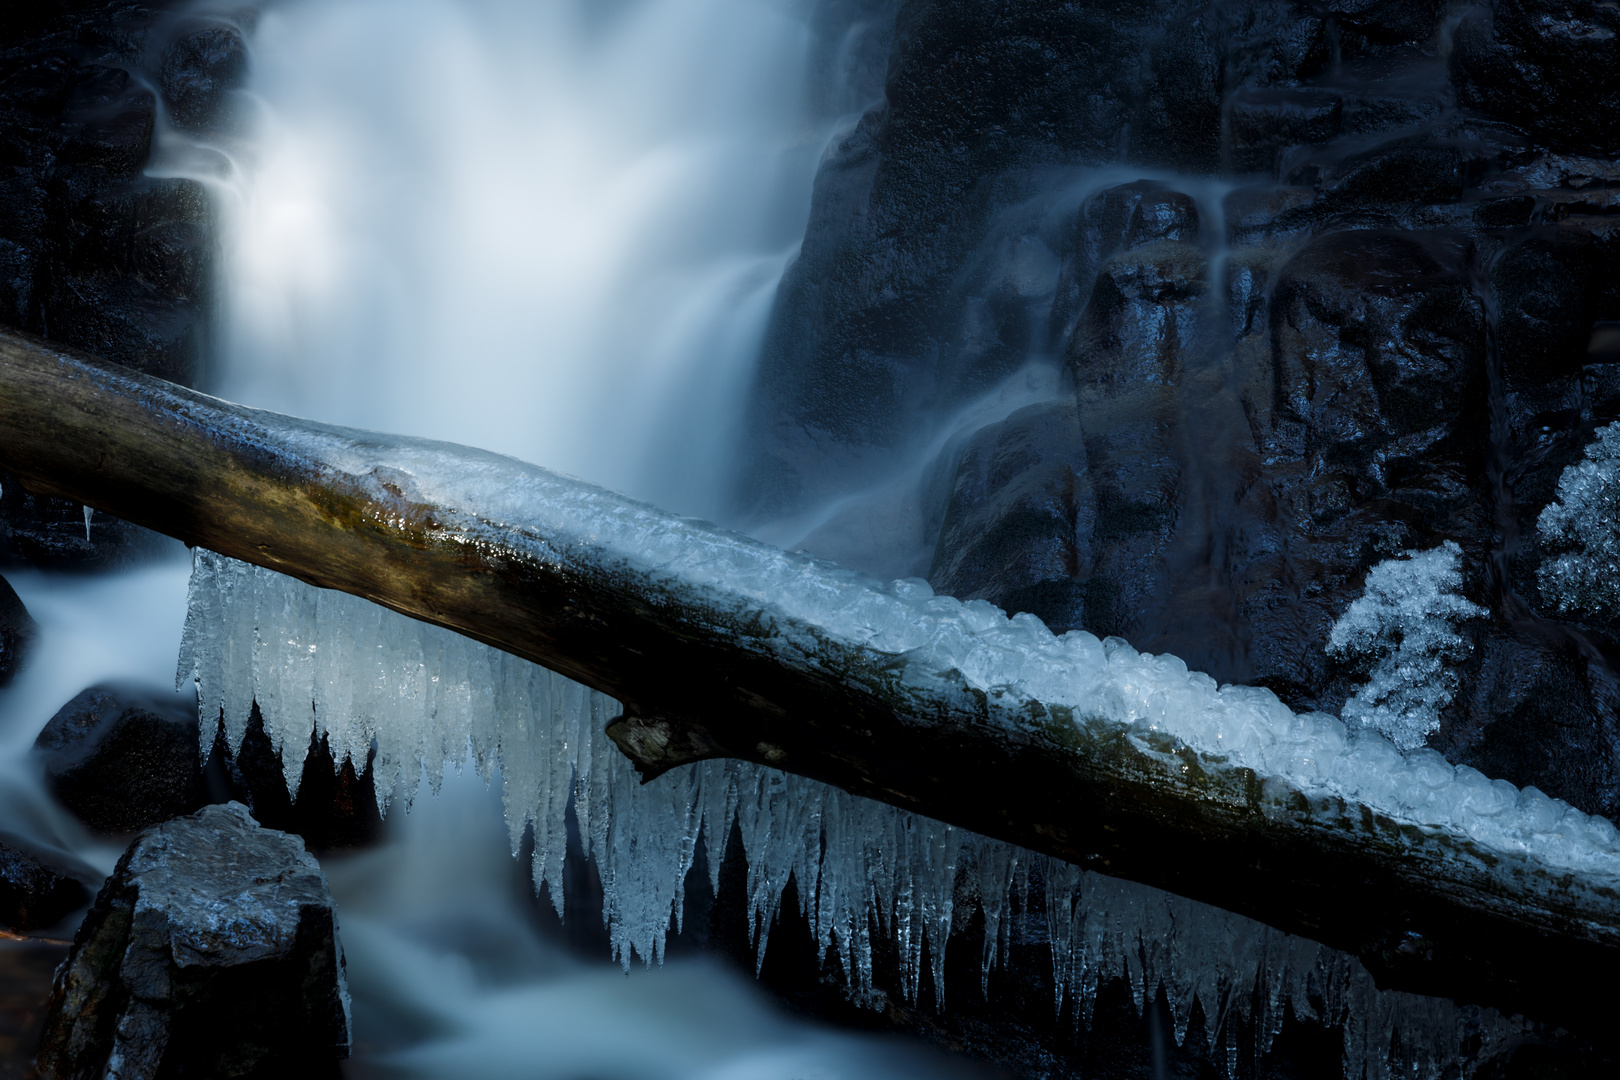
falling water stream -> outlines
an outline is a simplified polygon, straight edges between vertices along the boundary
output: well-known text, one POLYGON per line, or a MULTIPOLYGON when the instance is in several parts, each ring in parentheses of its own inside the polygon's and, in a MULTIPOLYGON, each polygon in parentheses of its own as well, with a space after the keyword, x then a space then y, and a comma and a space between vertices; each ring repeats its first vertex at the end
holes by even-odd
MULTIPOLYGON (((161 128, 151 172, 203 180, 221 221, 220 334, 210 389, 232 400, 334 422, 442 438, 510 453, 692 513, 717 514, 741 403, 774 290, 805 226, 813 171, 828 140, 854 116, 819 115, 806 86, 815 44, 801 4, 739 0, 525 3, 514 0, 296 0, 266 7, 248 28, 253 72, 238 101, 239 134, 202 143, 161 128)), ((353 1075, 774 1078, 972 1075, 974 1070, 917 1044, 838 1034, 781 1013, 748 977, 712 960, 682 959, 627 975, 606 957, 586 962, 537 930, 506 840, 499 797, 469 771, 447 778, 439 795, 398 800, 380 847, 326 860, 340 914, 357 1027, 353 1075)), ((92 837, 44 796, 25 751, 44 720, 85 685, 118 678, 159 686, 171 681, 185 603, 186 559, 177 544, 145 569, 88 579, 19 572, 11 579, 42 629, 29 671, 0 695, 4 815, 11 827, 110 871, 119 849, 92 837)), ((822 112, 867 104, 823 85, 814 98, 822 112)), ((831 55, 849 55, 854 26, 831 55)))
MULTIPOLYGON (((238 25, 251 46, 251 77, 235 99, 235 130, 200 140, 159 124, 151 173, 202 181, 219 218, 218 329, 204 388, 231 400, 335 423, 449 440, 511 454, 685 513, 725 521, 741 448, 741 416, 778 284, 799 250, 817 164, 869 104, 875 86, 861 40, 878 26, 820 27, 800 0, 280 0, 238 25)), ((842 1034, 782 1014, 750 979, 716 961, 684 957, 630 970, 565 949, 546 928, 514 860, 499 796, 468 767, 444 777, 407 777, 377 847, 324 859, 339 910, 357 1029, 352 1076, 768 1077, 976 1076, 976 1068, 913 1043, 842 1034)), ((1027 407, 1072 397, 1062 351, 1060 244, 1044 245, 1097 192, 1148 175, 1195 201, 1210 290, 1192 318, 1213 344, 1242 268, 1229 274, 1224 202, 1234 183, 1113 167, 1051 167, 1023 202, 1006 207, 984 250, 1011 237, 1028 246, 1015 291, 1041 318, 1018 369, 973 397, 933 404, 899 442, 849 470, 842 490, 782 520, 731 522, 782 548, 802 548, 885 578, 928 576, 949 476, 973 434, 1027 407)), ((119 854, 50 803, 25 755, 33 735, 63 702, 96 681, 171 682, 185 603, 186 558, 175 544, 142 568, 99 578, 19 572, 11 580, 41 626, 41 644, 26 674, 0 694, 0 811, 17 829, 108 872, 119 854)), ((1175 612, 1168 634, 1133 645, 1177 652, 1237 683, 1249 678, 1217 588, 1203 610, 1175 612)), ((1188 465, 1186 514, 1209 526, 1185 530, 1200 543, 1234 529, 1224 459, 1214 452, 1188 465)), ((1213 446, 1232 420, 1224 345, 1185 350, 1215 392, 1176 422, 1213 446)), ((1166 1076, 1169 1015, 1151 998, 1145 1013, 1153 1075, 1166 1076)), ((1165 556, 1184 578, 1206 573, 1217 558, 1202 548, 1165 556)), ((210 19, 237 20, 231 10, 195 6, 210 19)))

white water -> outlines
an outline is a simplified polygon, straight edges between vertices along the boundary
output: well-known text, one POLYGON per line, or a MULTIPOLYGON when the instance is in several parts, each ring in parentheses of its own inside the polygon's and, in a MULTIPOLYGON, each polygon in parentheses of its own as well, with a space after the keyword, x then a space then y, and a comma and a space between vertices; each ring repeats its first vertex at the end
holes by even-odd
POLYGON ((347 0, 271 6, 254 31, 250 129, 218 189, 224 237, 225 361, 217 389, 227 398, 318 419, 442 438, 513 454, 687 511, 711 513, 773 289, 804 228, 813 169, 833 126, 808 115, 804 94, 809 35, 799 5, 783 0, 661 0, 532 4, 502 0, 347 0))
MULTIPOLYGON (((214 182, 224 216, 226 336, 219 391, 237 400, 333 421, 410 432, 503 450, 689 511, 708 512, 730 449, 731 425, 776 279, 802 226, 811 166, 827 133, 799 105, 807 38, 788 5, 660 1, 596 6, 420 3, 287 4, 265 14, 255 35, 254 126, 245 142, 225 149, 232 169, 214 182)), ((333 866, 356 993, 362 1069, 418 1075, 854 1075, 874 1051, 773 1017, 746 985, 705 965, 680 964, 632 978, 567 960, 532 935, 512 897, 497 813, 471 780, 450 783, 456 799, 420 799, 387 847, 333 866), (623 1037, 625 1015, 639 1037, 623 1037)), ((1269 972, 1269 932, 1242 927, 1243 964, 1269 972)), ((937 1074, 939 1063, 897 1052, 876 1074, 937 1074)), ((1161 896, 1166 915, 1143 932, 1166 943, 1185 903, 1161 896)), ((1135 962, 1111 937, 1102 949, 1104 977, 1135 962)), ((1309 979, 1315 955, 1290 978, 1309 979)), ((124 610, 109 593, 101 610, 124 610)))
POLYGON ((92 836, 45 794, 39 775, 27 753, 39 731, 61 706, 88 686, 103 682, 137 680, 160 691, 171 682, 163 676, 173 664, 169 654, 178 648, 185 614, 188 562, 176 543, 161 563, 117 576, 64 576, 31 571, 8 571, 6 577, 39 626, 39 636, 21 673, 0 694, 0 821, 5 829, 74 853, 104 874, 110 872, 123 848, 92 836))
MULTIPOLYGON (((224 358, 214 389, 229 399, 328 421, 435 437, 503 451, 695 513, 716 514, 740 408, 775 287, 804 227, 814 166, 839 120, 808 115, 806 7, 786 0, 661 0, 532 4, 499 0, 348 0, 274 5, 254 29, 251 124, 243 143, 220 147, 228 165, 212 177, 223 233, 224 358)), ((356 1069, 361 1075, 671 1077, 939 1076, 972 1069, 909 1043, 848 1038, 778 1014, 755 984, 716 963, 681 960, 628 976, 605 955, 597 965, 571 958, 535 933, 520 895, 498 796, 471 773, 446 778, 441 796, 411 799, 419 774, 414 758, 400 763, 407 813, 395 811, 381 849, 330 862, 356 1007, 356 1069)))

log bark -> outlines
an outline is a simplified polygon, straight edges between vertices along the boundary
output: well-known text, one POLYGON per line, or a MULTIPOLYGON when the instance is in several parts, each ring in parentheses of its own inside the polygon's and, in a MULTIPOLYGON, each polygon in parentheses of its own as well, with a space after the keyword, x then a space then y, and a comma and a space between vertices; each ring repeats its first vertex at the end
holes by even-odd
POLYGON ((879 584, 505 457, 467 448, 329 426, 236 405, 22 337, 0 334, 0 464, 38 493, 65 496, 163 533, 433 622, 551 668, 620 700, 626 711, 609 732, 646 777, 702 757, 731 756, 781 768, 1100 871, 1203 900, 1358 955, 1384 986, 1447 997, 1596 1030, 1616 1004, 1611 979, 1578 977, 1620 963, 1620 898, 1613 875, 1561 872, 1534 856, 1487 849, 1458 832, 1398 822, 1363 804, 1302 789, 1149 731, 1093 721, 1081 710, 1017 701, 1018 716, 955 671, 920 679, 903 656, 808 622, 760 591, 752 567, 795 576, 805 590, 839 588, 886 603, 879 584))

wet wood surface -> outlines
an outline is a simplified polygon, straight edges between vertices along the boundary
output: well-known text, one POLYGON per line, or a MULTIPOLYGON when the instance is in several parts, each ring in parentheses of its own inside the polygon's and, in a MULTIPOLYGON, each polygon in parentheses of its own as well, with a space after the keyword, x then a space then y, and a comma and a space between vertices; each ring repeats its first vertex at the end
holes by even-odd
POLYGON ((1173 744, 1132 736, 1053 706, 1025 724, 1006 725, 965 681, 917 688, 893 677, 895 659, 806 625, 788 629, 814 645, 784 654, 780 628, 704 590, 636 571, 631 557, 546 530, 557 508, 521 521, 467 503, 435 504, 424 492, 455 490, 456 475, 478 473, 492 492, 535 484, 672 531, 694 545, 754 542, 480 450, 333 427, 239 406, 20 336, 0 334, 0 464, 36 492, 67 497, 185 541, 370 600, 545 665, 623 702, 626 712, 608 731, 646 776, 703 757, 729 756, 771 765, 1084 866, 1209 902, 1358 955, 1384 986, 1521 1011, 1566 1024, 1603 1023, 1617 993, 1569 976, 1620 964, 1620 897, 1610 883, 1552 870, 1533 858, 1484 850, 1459 835, 1402 824, 1345 799, 1309 797, 1282 781, 1173 744), (414 468, 441 471, 437 480, 398 467, 407 458, 414 468))

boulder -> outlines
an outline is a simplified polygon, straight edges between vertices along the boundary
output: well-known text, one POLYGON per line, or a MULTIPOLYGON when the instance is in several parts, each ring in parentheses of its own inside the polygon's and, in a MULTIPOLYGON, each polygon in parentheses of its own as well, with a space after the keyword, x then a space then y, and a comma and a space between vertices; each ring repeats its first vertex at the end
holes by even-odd
POLYGON ((211 802, 242 801, 261 825, 302 835, 313 850, 361 846, 381 836, 381 824, 369 763, 336 762, 324 738, 312 740, 296 794, 288 791, 281 756, 269 742, 255 708, 243 745, 233 753, 218 730, 206 765, 200 757, 199 720, 190 702, 160 689, 104 685, 88 688, 63 707, 41 731, 35 744, 51 794, 91 829, 105 833, 128 833, 195 810, 211 802))
POLYGON ((85 883, 98 879, 96 872, 65 853, 46 848, 10 833, 0 832, 0 925, 18 933, 39 930, 56 925, 70 913, 88 902, 91 894, 85 883))
POLYGON ((160 825, 141 834, 125 853, 78 932, 52 988, 37 1063, 42 1078, 250 1077, 335 1076, 350 1044, 349 1004, 335 915, 325 876, 297 837, 258 827, 244 806, 230 802, 160 825))
POLYGON ((58 800, 92 830, 105 833, 128 833, 198 809, 208 801, 203 779, 198 741, 198 721, 194 708, 171 693, 130 686, 100 685, 87 689, 68 702, 42 729, 34 745, 43 762, 47 787, 58 800))
POLYGON ((37 632, 37 627, 20 599, 6 580, 0 576, 0 687, 8 684, 20 669, 29 648, 37 632))

